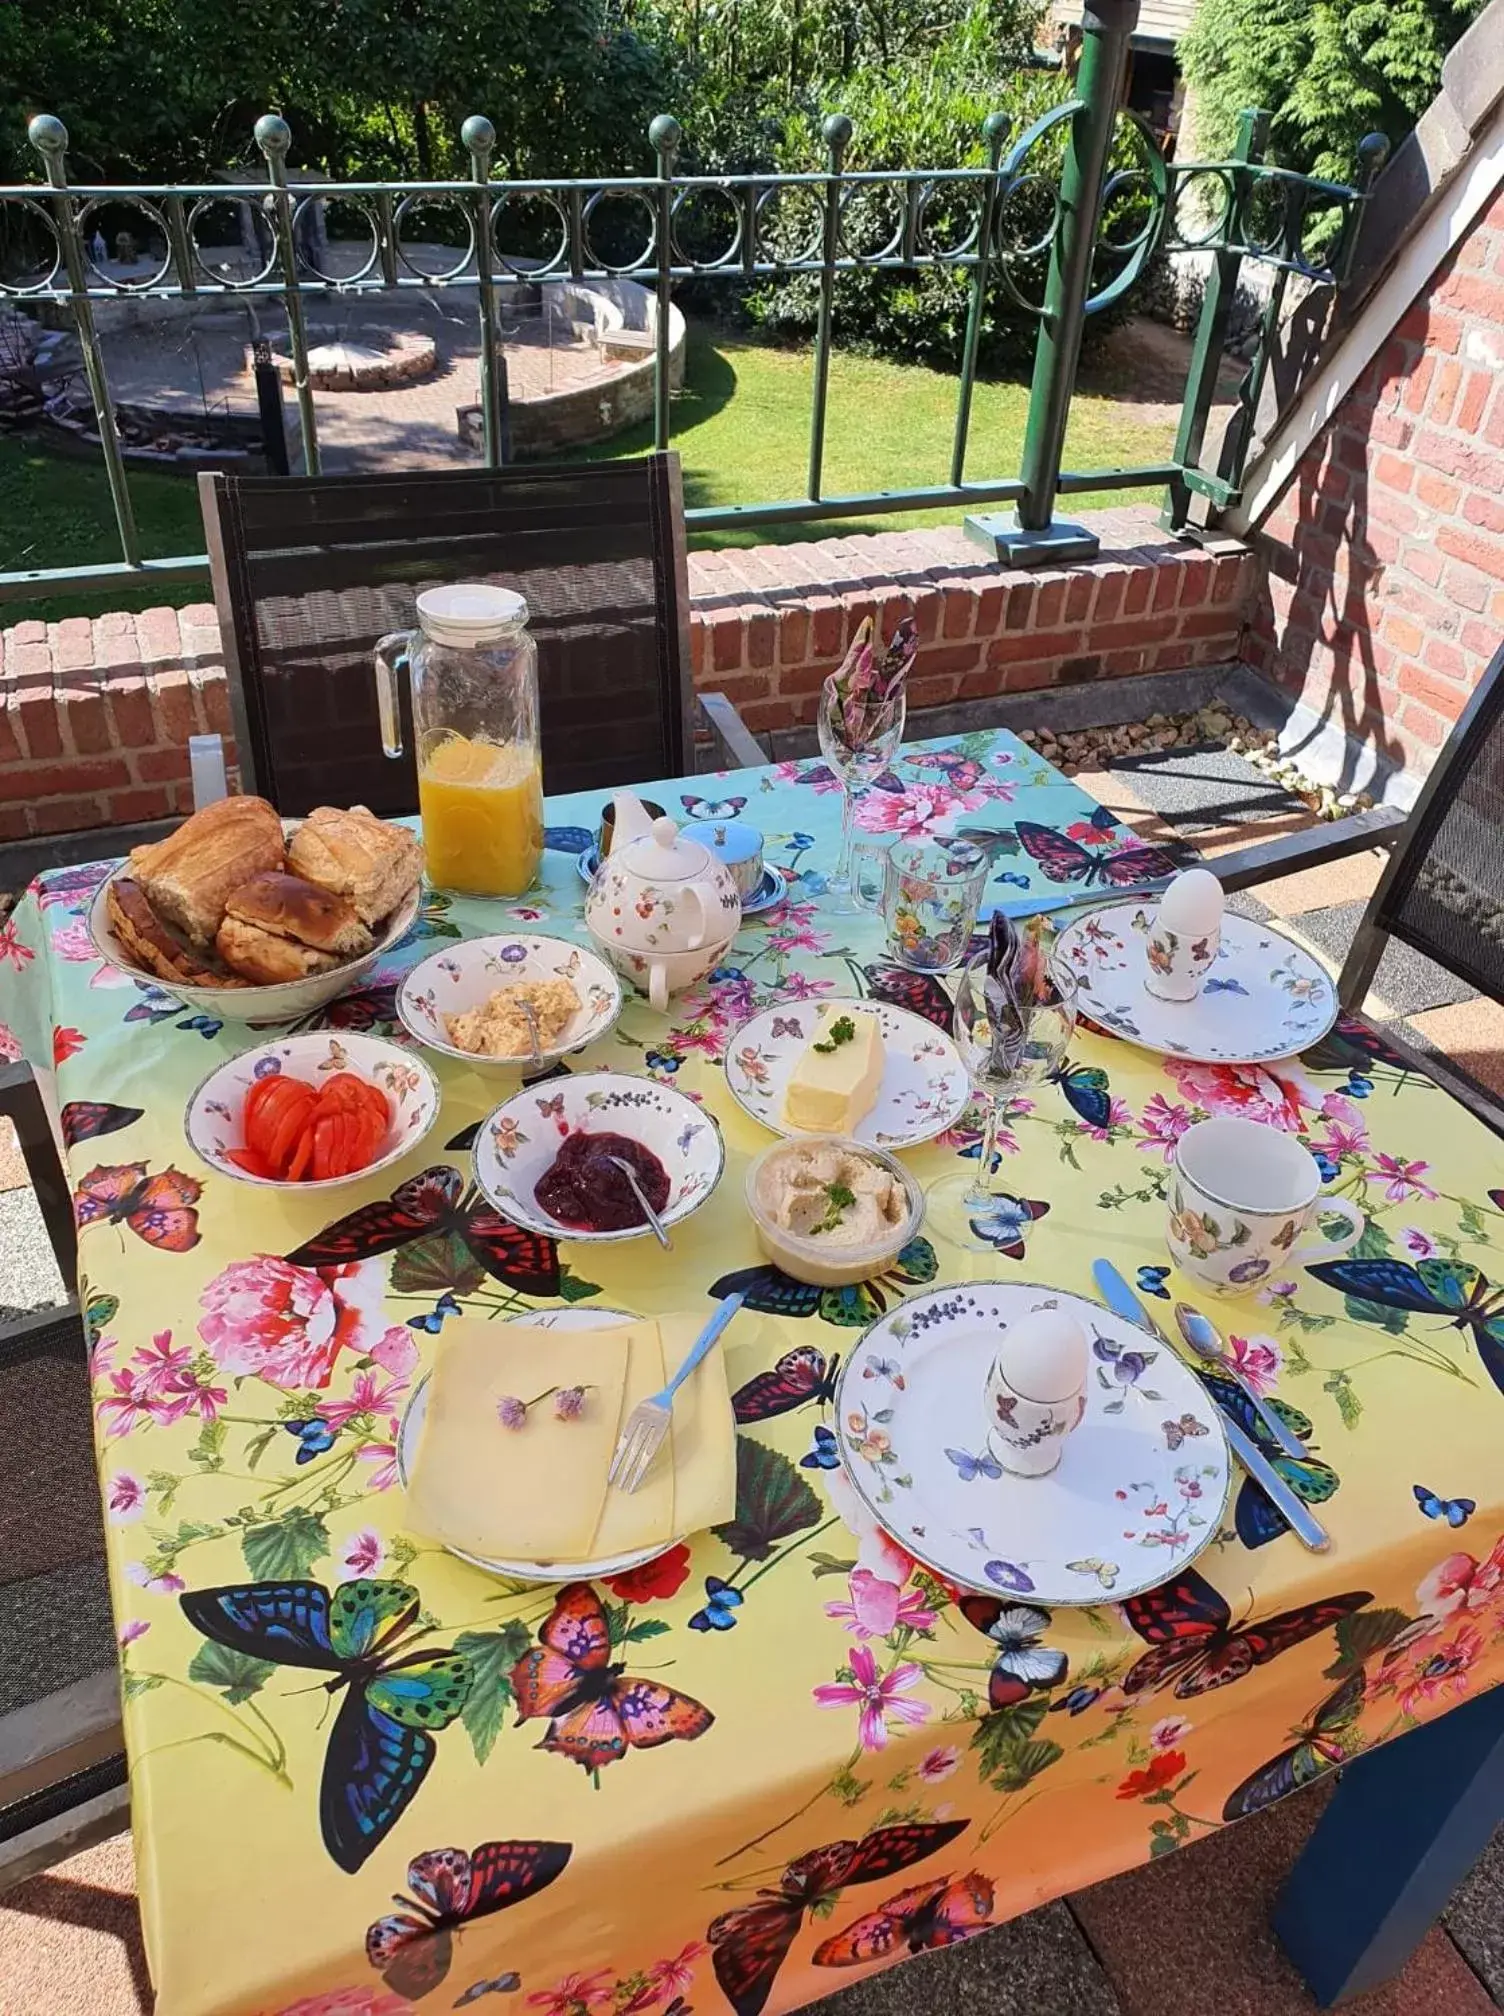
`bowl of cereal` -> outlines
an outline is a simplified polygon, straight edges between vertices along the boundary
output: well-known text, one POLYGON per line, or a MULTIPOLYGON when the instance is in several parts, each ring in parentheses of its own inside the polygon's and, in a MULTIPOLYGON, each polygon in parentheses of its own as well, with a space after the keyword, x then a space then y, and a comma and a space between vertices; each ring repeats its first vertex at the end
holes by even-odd
POLYGON ((590 949, 542 934, 508 934, 476 938, 447 945, 411 968, 399 987, 396 1005, 400 1023, 419 1044, 480 1071, 529 1068, 555 1061, 601 1038, 613 1028, 622 1010, 622 987, 609 965, 590 949))

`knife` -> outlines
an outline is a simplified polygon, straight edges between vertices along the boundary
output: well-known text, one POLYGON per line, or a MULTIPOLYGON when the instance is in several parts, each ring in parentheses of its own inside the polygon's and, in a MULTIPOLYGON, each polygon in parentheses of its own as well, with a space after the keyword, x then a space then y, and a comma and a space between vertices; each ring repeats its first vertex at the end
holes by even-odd
MULTIPOLYGON (((1313 1552, 1326 1552, 1331 1545, 1329 1535, 1236 1420, 1219 1407, 1223 1428, 1232 1452, 1249 1477, 1261 1488, 1302 1543, 1313 1552)), ((1093 1276, 1103 1299, 1117 1317, 1159 1338, 1168 1349, 1174 1349, 1164 1331, 1154 1322, 1138 1296, 1112 1262, 1100 1258, 1093 1263, 1093 1276)))

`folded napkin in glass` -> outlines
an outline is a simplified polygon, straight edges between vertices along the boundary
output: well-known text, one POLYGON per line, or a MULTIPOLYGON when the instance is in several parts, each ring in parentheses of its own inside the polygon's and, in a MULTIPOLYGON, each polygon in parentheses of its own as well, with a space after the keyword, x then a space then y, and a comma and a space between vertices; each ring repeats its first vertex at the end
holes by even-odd
POLYGON ((735 1504, 735 1429, 722 1351, 714 1349, 676 1395, 670 1439, 640 1488, 631 1494, 607 1488, 607 1473, 620 1428, 636 1404, 661 1390, 704 1328, 704 1314, 692 1311, 584 1331, 465 1320, 446 1325, 429 1387, 426 1414, 408 1485, 407 1526, 446 1545, 487 1559, 563 1565, 604 1559, 672 1541, 732 1517, 735 1504), (584 1390, 578 1413, 557 1398, 584 1390))

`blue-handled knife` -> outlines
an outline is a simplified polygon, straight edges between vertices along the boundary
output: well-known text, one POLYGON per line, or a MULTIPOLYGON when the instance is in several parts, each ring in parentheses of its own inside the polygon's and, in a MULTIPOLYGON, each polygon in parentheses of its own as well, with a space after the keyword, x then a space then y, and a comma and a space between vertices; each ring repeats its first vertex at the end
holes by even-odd
MULTIPOLYGON (((1297 1537, 1312 1551, 1325 1552, 1330 1546, 1329 1535, 1236 1420, 1223 1409, 1219 1409, 1228 1444, 1239 1463, 1275 1506, 1297 1537)), ((1135 1291, 1112 1263, 1102 1258, 1093 1263, 1093 1277, 1105 1303, 1116 1316, 1154 1336, 1173 1351, 1168 1336, 1152 1318, 1135 1291)))

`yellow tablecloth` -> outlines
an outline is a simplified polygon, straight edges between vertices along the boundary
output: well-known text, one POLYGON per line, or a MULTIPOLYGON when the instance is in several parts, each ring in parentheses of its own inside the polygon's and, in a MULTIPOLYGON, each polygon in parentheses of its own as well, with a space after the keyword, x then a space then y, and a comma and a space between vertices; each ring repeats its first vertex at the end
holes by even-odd
MULTIPOLYGON (((424 1226, 394 1253, 310 1269, 285 1259, 340 1211, 237 1187, 199 1168, 180 1131, 186 1095, 248 1032, 204 1025, 94 959, 82 918, 97 868, 44 877, 0 934, 0 1043, 57 1060, 76 1189, 119 1198, 130 1185, 100 1171, 181 1169, 203 1184, 190 1250, 160 1251, 140 1215, 91 1224, 80 1239, 146 1936, 160 2016, 393 2016, 474 1999, 559 2016, 791 2008, 840 1986, 863 1967, 1003 1918, 1183 1843, 1504 1677, 1504 1329, 1486 1280, 1504 1281, 1504 1170, 1497 1139, 1353 1026, 1299 1060, 1239 1071, 1173 1064, 1082 1031, 1072 1064, 1108 1073, 1108 1091, 1071 1075, 1010 1116, 994 1258, 925 1238, 871 1289, 807 1297, 759 1265, 741 1201, 744 1164, 766 1139, 727 1097, 718 1062, 734 1025, 774 998, 869 986, 880 927, 821 910, 839 801, 817 763, 651 786, 675 811, 742 803, 794 880, 788 903, 747 923, 726 965, 661 1018, 634 997, 616 1033, 570 1065, 650 1071, 705 1101, 724 1127, 729 1166, 714 1199, 678 1229, 670 1262, 652 1244, 504 1251, 467 1244, 466 1133, 508 1087, 446 1066, 441 1126, 408 1164, 335 1200, 352 1211, 432 1166, 424 1226), (1145 1617, 1004 1600, 978 1623, 871 1527, 833 1463, 828 1378, 868 1317, 927 1278, 1018 1277, 1090 1292, 1090 1260, 1160 1271, 1168 1148, 1195 1115, 1237 1111, 1302 1134, 1370 1214, 1371 1295, 1349 1300, 1299 1269, 1218 1312, 1247 1373, 1305 1412, 1339 1486, 1321 1508, 1333 1551, 1219 1532, 1181 1609, 1185 1656, 1130 1694, 1120 1685, 1146 1650, 1145 1617), (732 1279, 751 1294, 726 1343, 735 1388, 783 1363, 779 1393, 743 1403, 737 1519, 646 1567, 567 1594, 492 1581, 407 1532, 394 1448, 407 1397, 441 1338, 447 1294, 470 1315, 507 1316, 582 1298, 646 1315, 687 1306, 732 1279), (546 1743, 582 1699, 644 1741, 592 1774, 546 1743), (1328 1619, 1287 1614, 1330 1597, 1355 1598, 1328 1619)), ((1084 863, 1127 838, 1089 822, 1090 803, 1005 733, 911 750, 863 808, 876 830, 915 830, 958 811, 1003 824, 1023 816, 1073 837, 1084 863)), ((504 908, 434 900, 394 967, 329 1013, 334 1026, 389 1027, 392 974, 447 935, 520 928, 584 935, 574 858, 601 799, 553 803, 556 832, 537 900, 504 908)), ((907 1158, 926 1181, 954 1168, 976 1137, 967 1128, 907 1158)), ((1050 887, 1023 853, 999 864, 1019 887, 1050 887)))

